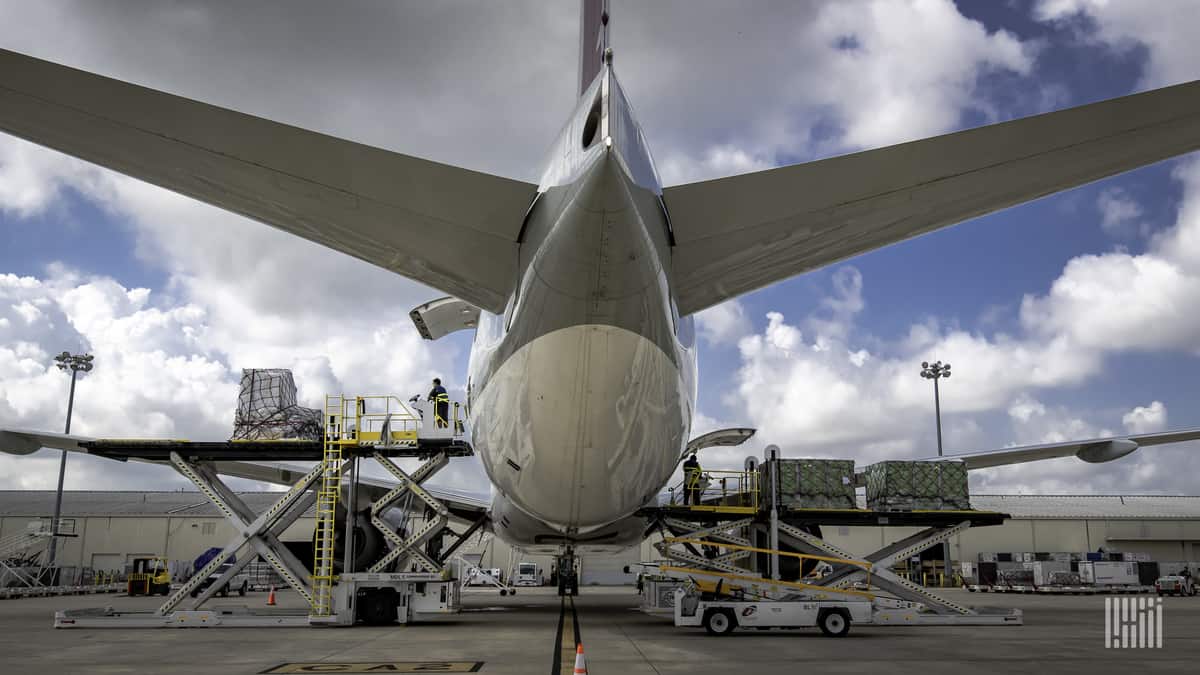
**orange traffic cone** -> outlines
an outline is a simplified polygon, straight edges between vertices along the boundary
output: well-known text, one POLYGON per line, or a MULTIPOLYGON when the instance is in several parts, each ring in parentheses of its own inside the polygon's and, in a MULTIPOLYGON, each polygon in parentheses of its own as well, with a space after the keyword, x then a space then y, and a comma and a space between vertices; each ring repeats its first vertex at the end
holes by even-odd
POLYGON ((267 600, 267 606, 276 606, 276 600, 275 587, 272 585, 270 588, 269 594, 267 600))
POLYGON ((577 645, 576 659, 574 669, 575 675, 586 675, 587 671, 583 647, 581 643, 577 645))

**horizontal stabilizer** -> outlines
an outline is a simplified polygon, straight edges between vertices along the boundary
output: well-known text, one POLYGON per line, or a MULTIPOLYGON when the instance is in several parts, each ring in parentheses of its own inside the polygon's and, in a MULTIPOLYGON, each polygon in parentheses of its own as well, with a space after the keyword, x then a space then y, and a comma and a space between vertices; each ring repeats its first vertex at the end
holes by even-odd
POLYGON ((525 215, 536 193, 535 185, 417 158, 294 127, 0 49, 0 132, 5 132, 251 218, 421 282, 495 312, 502 311, 516 277, 517 239, 525 215))
POLYGON ((672 274, 681 314, 692 313, 752 290, 899 241, 1200 148, 1200 80, 1064 110, 834 158, 663 189, 675 239, 672 274))

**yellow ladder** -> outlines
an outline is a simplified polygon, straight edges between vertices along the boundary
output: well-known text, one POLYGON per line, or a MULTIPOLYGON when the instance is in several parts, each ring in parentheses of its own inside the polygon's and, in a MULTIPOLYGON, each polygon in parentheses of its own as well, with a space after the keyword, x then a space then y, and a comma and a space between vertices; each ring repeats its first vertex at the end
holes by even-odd
POLYGON ((327 617, 333 615, 332 588, 334 580, 334 551, 336 516, 336 509, 340 493, 343 438, 352 436, 352 431, 345 429, 342 396, 327 396, 321 482, 317 497, 316 512, 314 559, 312 582, 313 592, 313 602, 310 613, 314 616, 327 617))

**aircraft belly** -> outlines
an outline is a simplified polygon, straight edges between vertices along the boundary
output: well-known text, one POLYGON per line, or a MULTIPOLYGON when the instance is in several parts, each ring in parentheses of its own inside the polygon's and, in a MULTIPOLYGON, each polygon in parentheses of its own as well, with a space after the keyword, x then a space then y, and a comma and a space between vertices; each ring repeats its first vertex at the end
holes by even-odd
POLYGON ((652 341, 631 331, 608 325, 584 324, 556 330, 532 340, 508 358, 490 379, 473 406, 473 441, 494 484, 502 494, 525 513, 567 534, 583 533, 621 519, 651 500, 673 472, 688 426, 682 401, 688 400, 678 366, 652 341))

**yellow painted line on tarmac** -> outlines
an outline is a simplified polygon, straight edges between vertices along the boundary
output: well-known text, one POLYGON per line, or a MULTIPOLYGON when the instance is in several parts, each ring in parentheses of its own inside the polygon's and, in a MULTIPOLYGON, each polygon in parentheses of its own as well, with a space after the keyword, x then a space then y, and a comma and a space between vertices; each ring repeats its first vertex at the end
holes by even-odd
POLYGON ((570 610, 563 613, 563 620, 561 630, 562 639, 561 644, 559 673, 562 674, 573 673, 575 660, 576 650, 575 636, 576 632, 575 621, 575 611, 573 601, 568 595, 564 600, 564 610, 566 604, 570 603, 570 610))

